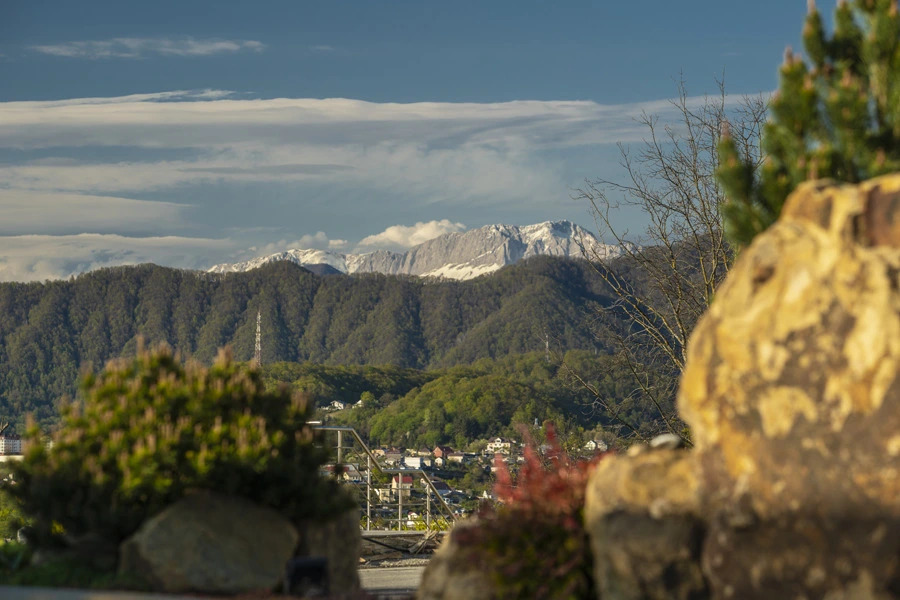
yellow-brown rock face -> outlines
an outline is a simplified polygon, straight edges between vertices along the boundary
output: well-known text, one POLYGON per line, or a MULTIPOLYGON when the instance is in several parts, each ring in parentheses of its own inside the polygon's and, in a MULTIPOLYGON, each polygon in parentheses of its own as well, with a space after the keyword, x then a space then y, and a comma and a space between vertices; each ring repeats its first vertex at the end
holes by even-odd
POLYGON ((692 336, 679 397, 680 413, 692 428, 701 478, 709 501, 721 507, 742 498, 762 518, 802 510, 827 515, 847 515, 849 510, 900 516, 900 175, 892 175, 854 186, 814 182, 802 186, 789 198, 779 222, 745 249, 692 336))
POLYGON ((704 529, 701 519, 698 489, 691 453, 684 450, 659 449, 646 451, 637 455, 607 457, 598 464, 588 484, 584 516, 586 528, 590 535, 593 557, 594 583, 598 598, 618 600, 640 600, 644 599, 687 600, 707 597, 706 586, 700 566, 700 558, 704 529))
POLYGON ((691 454, 683 450, 648 450, 636 456, 609 456, 600 461, 591 476, 586 493, 585 520, 589 522, 592 518, 599 517, 618 511, 643 512, 656 519, 671 516, 700 516, 700 497, 691 454))

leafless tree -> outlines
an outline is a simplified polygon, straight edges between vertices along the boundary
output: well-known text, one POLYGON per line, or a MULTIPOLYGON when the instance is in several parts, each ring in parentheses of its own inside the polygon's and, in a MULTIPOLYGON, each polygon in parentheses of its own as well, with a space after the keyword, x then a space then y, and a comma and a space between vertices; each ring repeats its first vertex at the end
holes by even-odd
POLYGON ((678 118, 676 123, 661 123, 659 117, 644 113, 638 121, 646 128, 646 137, 636 151, 619 144, 624 181, 589 180, 573 196, 589 204, 602 242, 620 247, 621 257, 605 261, 587 244, 584 252, 613 293, 614 303, 600 310, 595 323, 597 335, 606 336, 618 351, 616 355, 633 380, 633 393, 626 399, 606 398, 585 374, 568 369, 570 376, 594 393, 594 405, 619 425, 624 436, 646 440, 661 432, 673 433, 690 445, 690 435, 674 408, 679 376, 684 367, 686 343, 693 328, 714 297, 717 288, 729 270, 734 255, 725 238, 721 210, 725 197, 717 179, 718 158, 717 147, 726 125, 744 155, 758 165, 762 162, 759 141, 768 106, 765 96, 743 96, 737 104, 730 102, 720 81, 718 95, 697 100, 688 96, 683 79, 672 102, 678 118), (647 226, 634 245, 630 233, 614 225, 619 208, 628 206, 642 213, 647 226), (654 427, 623 416, 637 407, 655 414, 654 427))

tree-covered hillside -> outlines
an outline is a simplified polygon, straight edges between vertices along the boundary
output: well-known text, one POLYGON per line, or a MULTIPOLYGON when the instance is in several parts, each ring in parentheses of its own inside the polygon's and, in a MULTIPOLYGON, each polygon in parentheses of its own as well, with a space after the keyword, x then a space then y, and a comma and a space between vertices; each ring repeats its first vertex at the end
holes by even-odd
POLYGON ((562 363, 592 375, 588 384, 610 399, 616 399, 625 419, 640 424, 650 431, 656 427, 657 415, 647 407, 628 403, 629 381, 624 365, 614 356, 570 350, 564 357, 537 352, 508 356, 498 359, 481 359, 472 364, 425 371, 392 367, 356 366, 334 366, 288 363, 263 365, 263 377, 268 385, 286 384, 309 395, 323 409, 334 399, 348 404, 346 409, 319 413, 331 423, 353 426, 370 444, 402 446, 416 448, 447 444, 463 449, 496 436, 521 438, 521 426, 531 427, 551 419, 568 437, 583 438, 586 431, 603 429, 602 436, 613 442, 623 430, 620 423, 603 410, 594 410, 594 396, 571 378, 562 363))
POLYGON ((18 420, 29 410, 42 421, 53 420, 57 398, 74 394, 79 371, 85 364, 97 368, 111 358, 134 353, 140 336, 150 343, 165 341, 184 355, 209 363, 220 346, 231 345, 238 360, 249 360, 253 352, 257 310, 262 313, 263 363, 283 361, 331 364, 386 365, 421 369, 448 366, 543 349, 546 337, 557 352, 573 349, 603 350, 585 323, 594 307, 611 302, 590 264, 583 261, 539 257, 482 278, 463 282, 436 282, 416 278, 378 275, 346 276, 319 276, 290 263, 277 263, 246 273, 213 275, 146 265, 97 270, 67 281, 0 284, 0 415, 18 420))

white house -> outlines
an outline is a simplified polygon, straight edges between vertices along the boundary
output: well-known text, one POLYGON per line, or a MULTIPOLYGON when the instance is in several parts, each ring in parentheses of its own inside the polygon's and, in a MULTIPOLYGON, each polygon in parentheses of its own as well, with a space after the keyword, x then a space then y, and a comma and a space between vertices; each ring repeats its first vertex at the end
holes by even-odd
POLYGON ((407 468, 416 469, 420 469, 424 468, 431 467, 432 463, 431 459, 428 457, 417 456, 413 457, 412 456, 408 456, 403 459, 403 463, 407 468))
POLYGON ((486 447, 486 452, 490 454, 500 453, 503 454, 510 454, 514 441, 498 437, 496 437, 489 441, 486 447))
POLYGON ((413 486, 413 475, 399 474, 392 477, 391 487, 392 495, 401 494, 404 500, 408 500, 410 496, 410 492, 413 486))
POLYGON ((22 441, 19 435, 15 434, 0 434, 0 454, 7 455, 11 455, 22 454, 22 441))
POLYGON ((398 450, 388 450, 384 455, 383 462, 387 465, 396 465, 400 464, 404 460, 404 456, 402 452, 398 450))
POLYGON ((393 499, 393 489, 386 487, 380 488, 374 488, 374 491, 379 501, 383 503, 390 503, 393 499))
POLYGON ((446 461, 449 462, 463 463, 466 457, 464 453, 460 452, 452 452, 446 457, 446 461))
POLYGON ((343 476, 344 480, 355 483, 363 482, 364 478, 357 464, 345 464, 344 469, 343 476))

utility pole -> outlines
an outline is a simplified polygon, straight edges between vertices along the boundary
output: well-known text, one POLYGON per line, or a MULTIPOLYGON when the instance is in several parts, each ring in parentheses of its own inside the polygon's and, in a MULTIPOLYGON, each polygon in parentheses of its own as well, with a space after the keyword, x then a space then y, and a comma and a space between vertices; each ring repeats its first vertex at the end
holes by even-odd
POLYGON ((254 360, 257 367, 261 366, 261 312, 258 310, 256 328, 255 347, 254 360))

